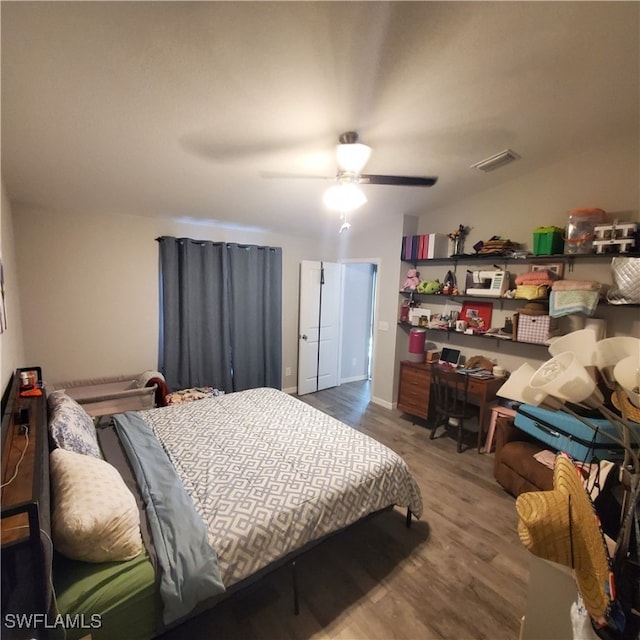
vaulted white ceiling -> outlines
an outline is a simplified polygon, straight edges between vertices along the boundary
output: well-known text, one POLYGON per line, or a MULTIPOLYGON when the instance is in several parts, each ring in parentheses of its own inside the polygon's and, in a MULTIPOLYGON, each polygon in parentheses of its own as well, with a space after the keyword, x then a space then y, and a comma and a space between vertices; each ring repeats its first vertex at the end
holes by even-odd
POLYGON ((337 215, 323 208, 321 194, 331 182, 312 178, 278 177, 275 173, 335 176, 334 146, 341 131, 354 130, 374 149, 367 173, 440 176, 436 187, 364 186, 369 202, 357 213, 358 225, 405 213, 418 215, 575 154, 609 137, 637 130, 639 114, 639 3, 633 2, 6 2, 2 3, 2 176, 10 201, 46 209, 91 214, 123 214, 215 220, 297 233, 311 233, 338 224, 337 215), (470 165, 508 147, 520 154, 520 161, 489 174, 478 173, 470 165))

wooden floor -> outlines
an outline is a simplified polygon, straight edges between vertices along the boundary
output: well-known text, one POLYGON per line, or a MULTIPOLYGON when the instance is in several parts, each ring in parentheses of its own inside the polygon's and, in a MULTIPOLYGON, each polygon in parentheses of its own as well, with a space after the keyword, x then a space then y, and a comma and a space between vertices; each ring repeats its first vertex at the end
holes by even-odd
POLYGON ((328 540, 297 561, 300 596, 300 615, 292 615, 291 569, 284 566, 211 610, 163 636, 167 640, 194 638, 277 640, 322 639, 367 640, 407 639, 517 639, 525 607, 529 556, 517 537, 514 499, 499 487, 492 476, 493 454, 478 454, 474 446, 458 455, 453 436, 429 440, 430 429, 396 410, 389 410, 368 402, 368 383, 352 383, 306 396, 301 399, 386 444, 404 457, 420 485, 425 508, 423 518, 406 529, 404 510, 389 511, 328 540))

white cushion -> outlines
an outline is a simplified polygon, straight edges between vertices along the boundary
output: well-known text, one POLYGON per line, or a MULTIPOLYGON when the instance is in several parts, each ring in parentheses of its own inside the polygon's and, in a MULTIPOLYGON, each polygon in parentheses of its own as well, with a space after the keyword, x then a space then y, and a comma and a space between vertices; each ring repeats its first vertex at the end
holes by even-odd
POLYGON ((115 468, 104 460, 58 448, 50 453, 50 460, 53 500, 52 530, 55 549, 69 558, 93 563, 128 560, 137 556, 144 549, 141 537, 139 511, 134 497, 115 468))

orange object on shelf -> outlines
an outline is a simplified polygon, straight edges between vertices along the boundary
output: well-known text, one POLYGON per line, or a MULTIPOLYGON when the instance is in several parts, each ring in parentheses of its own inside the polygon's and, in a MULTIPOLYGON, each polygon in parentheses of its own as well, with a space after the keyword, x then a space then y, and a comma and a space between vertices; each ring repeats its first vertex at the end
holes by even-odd
POLYGON ((23 397, 37 397, 42 396, 42 389, 38 388, 31 388, 33 389, 23 390, 25 391, 20 391, 20 396, 23 397))

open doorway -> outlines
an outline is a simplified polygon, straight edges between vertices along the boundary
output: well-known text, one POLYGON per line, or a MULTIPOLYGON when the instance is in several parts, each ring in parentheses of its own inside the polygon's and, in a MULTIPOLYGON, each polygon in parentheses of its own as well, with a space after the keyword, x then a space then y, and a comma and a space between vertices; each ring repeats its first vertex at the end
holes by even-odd
POLYGON ((358 382, 371 379, 373 367, 374 314, 376 302, 377 267, 374 262, 343 262, 343 297, 341 327, 340 383, 358 382))
POLYGON ((353 382, 367 382, 366 387, 370 390, 373 368, 374 340, 374 326, 377 280, 377 263, 353 260, 340 263, 301 261, 300 278, 298 364, 298 395, 303 395, 327 388, 353 382))

